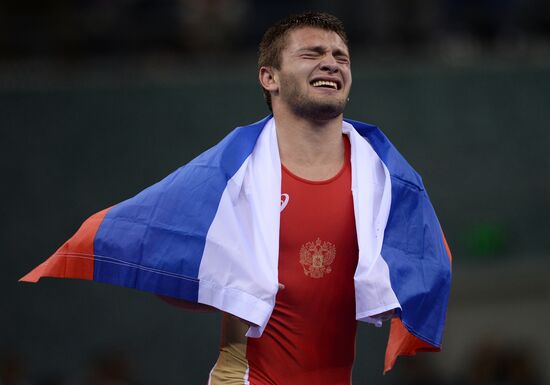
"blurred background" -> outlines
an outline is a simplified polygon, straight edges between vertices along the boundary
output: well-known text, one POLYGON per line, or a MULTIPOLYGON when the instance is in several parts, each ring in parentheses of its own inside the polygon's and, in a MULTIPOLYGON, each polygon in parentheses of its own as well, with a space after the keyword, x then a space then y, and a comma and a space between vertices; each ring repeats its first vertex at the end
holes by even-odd
POLYGON ((345 21, 350 38, 354 83, 346 116, 379 125, 423 177, 454 254, 454 279, 443 352, 400 359, 392 372, 382 377, 383 356, 388 330, 360 325, 353 384, 474 384, 524 385, 550 384, 550 151, 550 2, 546 0, 369 0, 358 1, 156 0, 3 0, 0 4, 0 115, 2 227, 0 233, 0 385, 157 385, 206 384, 208 372, 217 358, 219 314, 190 313, 171 307, 149 294, 91 282, 44 279, 37 286, 16 281, 51 254, 89 215, 134 195, 211 146, 236 126, 256 121, 269 113, 256 80, 256 45, 269 24, 289 13, 312 9, 332 12, 345 21))

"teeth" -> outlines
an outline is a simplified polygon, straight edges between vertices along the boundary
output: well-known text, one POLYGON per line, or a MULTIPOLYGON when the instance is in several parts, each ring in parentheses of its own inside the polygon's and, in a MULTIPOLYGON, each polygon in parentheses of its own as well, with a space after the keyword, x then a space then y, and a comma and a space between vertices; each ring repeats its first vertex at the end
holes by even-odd
POLYGON ((337 89, 337 84, 336 82, 320 80, 315 82, 311 84, 315 87, 326 86, 333 87, 331 88, 337 89))

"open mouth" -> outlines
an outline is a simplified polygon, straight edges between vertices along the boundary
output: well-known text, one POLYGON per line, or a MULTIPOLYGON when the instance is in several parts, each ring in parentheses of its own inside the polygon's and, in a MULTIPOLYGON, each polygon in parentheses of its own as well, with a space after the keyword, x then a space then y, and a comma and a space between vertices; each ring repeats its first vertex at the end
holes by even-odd
POLYGON ((310 83, 313 87, 329 88, 330 89, 338 90, 340 87, 339 83, 335 81, 321 80, 316 80, 310 83))

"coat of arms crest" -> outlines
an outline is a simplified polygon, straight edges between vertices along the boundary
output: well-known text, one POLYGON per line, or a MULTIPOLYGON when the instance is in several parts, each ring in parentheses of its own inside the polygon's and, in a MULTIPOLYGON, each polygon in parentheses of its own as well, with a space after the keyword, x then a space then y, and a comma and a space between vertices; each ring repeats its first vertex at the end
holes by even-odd
POLYGON ((334 244, 326 241, 321 241, 318 237, 317 240, 308 242, 301 246, 300 253, 300 262, 304 270, 305 275, 314 278, 320 278, 332 271, 330 266, 334 260, 336 255, 336 248, 334 244))

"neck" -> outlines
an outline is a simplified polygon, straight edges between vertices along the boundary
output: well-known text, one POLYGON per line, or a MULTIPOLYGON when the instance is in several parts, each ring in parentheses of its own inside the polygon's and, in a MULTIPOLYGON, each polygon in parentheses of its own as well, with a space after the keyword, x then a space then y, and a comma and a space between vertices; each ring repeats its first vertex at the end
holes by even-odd
POLYGON ((321 180, 328 179, 338 173, 344 163, 344 147, 342 139, 342 115, 330 120, 314 121, 290 115, 274 113, 280 157, 285 167, 298 176, 311 180, 321 180))

